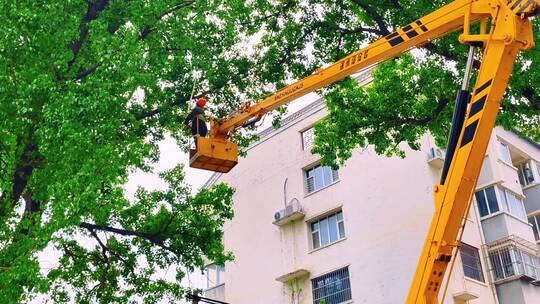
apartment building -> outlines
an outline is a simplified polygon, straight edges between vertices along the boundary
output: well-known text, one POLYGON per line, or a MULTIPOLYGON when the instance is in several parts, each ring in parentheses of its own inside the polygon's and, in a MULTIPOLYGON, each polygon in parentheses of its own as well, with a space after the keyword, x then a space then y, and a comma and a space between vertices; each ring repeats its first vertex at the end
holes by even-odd
MULTIPOLYGON (((235 218, 224 226, 224 245, 235 254, 235 260, 223 266, 208 264, 205 296, 234 304, 306 303, 323 304, 352 303, 404 303, 434 210, 433 189, 440 176, 444 154, 427 134, 422 140, 421 151, 406 150, 406 158, 380 156, 368 148, 356 151, 346 165, 336 170, 320 165, 318 156, 309 152, 314 140, 313 124, 327 115, 323 100, 318 100, 285 119, 279 129, 270 128, 261 133, 261 139, 250 147, 248 154, 229 174, 214 174, 207 184, 226 182, 237 189, 234 198, 235 218)), ((540 303, 540 263, 537 244, 540 233, 540 145, 497 127, 493 132, 463 236, 461 249, 457 255, 445 298, 445 303, 474 303, 526 304, 540 303)))

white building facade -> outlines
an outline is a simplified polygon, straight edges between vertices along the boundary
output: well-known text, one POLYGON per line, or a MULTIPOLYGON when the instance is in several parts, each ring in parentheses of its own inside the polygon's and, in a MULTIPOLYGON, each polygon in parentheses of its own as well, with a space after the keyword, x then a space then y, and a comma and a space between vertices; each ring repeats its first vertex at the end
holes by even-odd
MULTIPOLYGON (((439 181, 444 154, 436 148, 431 137, 424 136, 421 151, 406 150, 406 158, 378 156, 372 149, 356 150, 346 164, 337 171, 319 165, 319 157, 309 152, 314 138, 312 125, 328 114, 320 99, 284 120, 281 128, 263 131, 260 139, 228 174, 215 174, 206 185, 225 182, 237 189, 234 198, 235 218, 224 226, 224 245, 235 254, 235 260, 223 266, 209 265, 207 289, 204 296, 234 304, 303 303, 326 304, 349 303, 404 303, 434 210, 433 187, 439 181)), ((540 303, 540 266, 537 243, 540 229, 540 151, 539 145, 497 127, 493 132, 464 233, 445 298, 445 303, 474 303, 526 304, 540 303)))

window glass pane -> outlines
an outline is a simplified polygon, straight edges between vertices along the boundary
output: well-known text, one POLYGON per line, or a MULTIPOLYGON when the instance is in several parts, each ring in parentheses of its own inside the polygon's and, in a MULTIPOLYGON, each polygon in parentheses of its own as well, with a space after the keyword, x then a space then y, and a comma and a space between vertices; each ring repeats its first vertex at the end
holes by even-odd
POLYGON ((324 185, 326 186, 332 183, 333 182, 332 175, 332 171, 330 167, 323 167, 323 173, 324 185))
POLYGON ((491 213, 493 213, 499 211, 499 206, 498 208, 497 200, 495 192, 494 187, 488 187, 490 188, 486 188, 485 191, 487 199, 490 212, 491 213))
POLYGON ((526 186, 526 184, 523 172, 523 166, 521 165, 519 166, 518 167, 518 175, 519 181, 522 186, 526 186))
POLYGON ((507 196, 506 195, 505 190, 499 187, 496 187, 499 197, 501 204, 500 204, 503 210, 510 212, 510 206, 507 200, 507 196))
POLYGON ((484 192, 483 190, 476 192, 475 195, 477 202, 479 210, 480 216, 485 216, 489 214, 488 208, 487 207, 487 203, 485 199, 484 192))
POLYGON ((527 184, 532 184, 530 183, 534 182, 534 177, 533 172, 531 169, 530 162, 528 162, 523 164, 523 171, 525 180, 527 184))
POLYGON ((538 216, 532 217, 530 218, 529 223, 530 221, 533 226, 533 230, 536 241, 540 239, 540 226, 539 228, 540 220, 540 215, 536 215, 538 216))
POLYGON ((345 236, 344 222, 343 221, 339 221, 341 222, 338 222, 339 233, 339 237, 342 238, 346 237, 345 236))
POLYGON ((516 197, 512 192, 506 191, 506 195, 510 208, 510 212, 514 215, 524 220, 526 217, 525 212, 522 205, 522 201, 516 197))
POLYGON ((337 181, 339 178, 338 171, 336 170, 332 170, 332 179, 333 181, 337 181))
POLYGON ((312 239, 313 249, 319 248, 320 246, 319 231, 317 231, 312 233, 312 239))
POLYGON ((336 214, 337 215, 337 219, 338 221, 342 221, 343 219, 343 215, 341 211, 336 214))
POLYGON ((319 223, 317 222, 313 222, 311 225, 312 232, 313 231, 318 231, 319 229, 319 223))
POLYGON ((509 150, 507 145, 506 144, 501 142, 500 145, 500 149, 501 159, 510 164, 512 164, 512 163, 509 150))
POLYGON ((329 232, 329 239, 330 243, 337 241, 339 237, 338 238, 337 224, 337 220, 335 215, 333 215, 328 218, 329 232))
POLYGON ((316 167, 314 171, 315 179, 315 190, 322 188, 324 186, 323 179, 322 169, 319 165, 318 167, 316 167))
POLYGON ((484 278, 483 276, 479 253, 477 248, 470 246, 466 244, 462 244, 460 250, 462 263, 463 265, 464 275, 470 278, 480 281, 484 282, 484 278))
POLYGON ((323 246, 329 243, 328 230, 328 219, 326 218, 319 222, 320 226, 320 230, 321 246, 323 246))

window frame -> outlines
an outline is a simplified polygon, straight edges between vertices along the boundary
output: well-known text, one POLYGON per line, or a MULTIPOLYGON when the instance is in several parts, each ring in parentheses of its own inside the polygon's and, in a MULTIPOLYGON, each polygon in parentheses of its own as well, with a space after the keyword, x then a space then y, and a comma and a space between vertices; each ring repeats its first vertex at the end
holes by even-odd
POLYGON ((309 195, 316 192, 328 187, 339 181, 339 174, 338 170, 334 170, 328 166, 322 166, 319 162, 310 166, 306 167, 302 170, 305 189, 305 195, 309 195), (319 187, 315 186, 317 185, 317 169, 324 170, 320 173, 322 180, 322 185, 319 187), (325 183, 325 175, 324 169, 327 168, 330 170, 330 176, 332 180, 328 183, 325 183), (314 180, 312 181, 312 188, 310 191, 310 179, 314 180), (311 171, 314 175, 309 176, 311 171))
POLYGON ((311 126, 301 131, 300 132, 301 138, 301 142, 302 150, 306 151, 310 151, 313 146, 314 146, 315 136, 315 132, 313 126, 311 126), (311 141, 306 146, 306 137, 303 135, 311 133, 311 141))
POLYGON ((486 187, 479 190, 475 191, 475 198, 478 206, 480 218, 484 218, 501 211, 502 209, 499 203, 499 198, 498 200, 497 194, 496 185, 492 185, 487 187, 486 187), (491 208, 486 190, 490 188, 493 188, 493 190, 495 194, 496 203, 498 210, 494 211, 491 211, 491 208), (481 210, 479 205, 480 203, 476 195, 476 194, 480 192, 482 192, 488 213, 486 215, 482 215, 480 211, 481 210))
POLYGON ((500 212, 505 213, 523 221, 527 221, 527 216, 523 200, 520 196, 508 189, 497 184, 493 184, 491 185, 475 191, 475 198, 477 205, 480 219, 484 219, 500 212), (488 197, 487 190, 492 188, 495 195, 496 205, 499 210, 493 211, 491 210, 492 208, 489 203, 488 197), (516 201, 519 202, 520 207, 519 215, 511 210, 515 209, 509 203, 509 195, 513 195, 516 201), (488 213, 482 216, 482 210, 481 205, 485 202, 488 213), (483 202, 480 201, 477 196, 481 192, 483 195, 483 202))
POLYGON ((536 166, 538 170, 540 170, 538 165, 534 163, 535 162, 531 159, 528 160, 520 163, 516 165, 516 166, 518 170, 518 178, 521 185, 524 188, 534 184, 538 183, 538 181, 534 171, 534 167, 536 166), (524 169, 528 169, 530 173, 530 177, 533 179, 529 181, 527 177, 526 170, 524 169))
POLYGON ((342 209, 337 209, 323 215, 307 221, 309 231, 310 245, 310 250, 316 250, 324 248, 336 243, 337 243, 346 238, 346 234, 345 223, 342 209), (332 217, 335 216, 335 224, 336 238, 333 242, 330 234, 331 229, 329 225, 330 225, 330 217, 332 217), (327 242, 323 244, 322 227, 321 222, 326 220, 326 236, 327 242), (318 234, 317 240, 318 246, 315 246, 315 234, 318 234), (341 223, 343 230, 342 232, 340 228, 341 223), (316 229, 314 229, 314 225, 318 225, 316 229))
POLYGON ((527 217, 528 222, 532 225, 533 233, 536 241, 540 241, 540 213, 538 213, 527 217), (532 218, 532 223, 531 221, 532 218))
POLYGON ((506 211, 510 214, 522 220, 527 220, 527 216, 523 200, 510 190, 503 187, 497 187, 500 195, 504 195, 502 198, 504 199, 503 204, 504 202, 505 211, 506 211), (510 195, 518 202, 520 211, 519 210, 520 214, 518 214, 514 213, 512 205, 511 205, 509 197, 510 195))
POLYGON ((513 166, 510 152, 510 148, 508 144, 500 140, 498 140, 499 142, 499 157, 501 160, 502 161, 508 164, 513 166), (504 154, 501 148, 504 147, 504 154), (508 156, 508 160, 504 157, 508 156))
POLYGON ((481 257, 479 249, 473 246, 469 245, 465 243, 462 243, 460 249, 460 256, 463 269, 464 276, 470 279, 472 279, 480 282, 485 283, 485 277, 483 272, 483 268, 481 260, 481 257), (463 257, 464 255, 475 260, 476 264, 476 268, 473 266, 465 263, 463 257), (465 269, 466 267, 472 269, 478 273, 478 277, 472 277, 468 275, 465 269), (472 255, 464 251, 463 248, 470 249, 476 255, 472 255))

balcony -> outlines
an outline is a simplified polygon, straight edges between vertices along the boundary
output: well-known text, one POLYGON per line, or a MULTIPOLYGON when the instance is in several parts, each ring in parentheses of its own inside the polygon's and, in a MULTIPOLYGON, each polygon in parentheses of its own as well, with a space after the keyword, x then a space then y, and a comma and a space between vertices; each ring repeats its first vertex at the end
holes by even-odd
POLYGON ((211 299, 220 301, 224 302, 225 300, 225 284, 222 284, 208 289, 204 291, 204 297, 211 299))
POLYGON ((501 284, 518 279, 530 282, 532 285, 540 286, 540 264, 539 253, 536 245, 516 236, 513 235, 490 243, 485 245, 488 252, 487 263, 489 266, 490 279, 495 284, 501 284))

